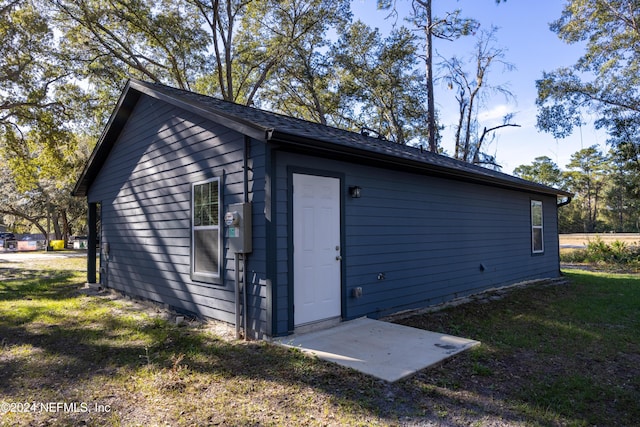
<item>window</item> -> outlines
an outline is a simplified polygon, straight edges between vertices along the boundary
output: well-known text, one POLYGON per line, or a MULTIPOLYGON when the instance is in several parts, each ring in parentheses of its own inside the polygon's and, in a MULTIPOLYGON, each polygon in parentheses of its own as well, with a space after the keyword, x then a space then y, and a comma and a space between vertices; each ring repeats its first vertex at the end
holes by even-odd
POLYGON ((192 189, 192 237, 191 258, 193 276, 195 280, 212 281, 220 276, 221 258, 220 220, 219 216, 220 196, 220 180, 216 178, 208 181, 193 184, 192 189))
POLYGON ((532 237, 532 253, 544 253, 543 230, 543 206, 541 201, 531 200, 531 215, 532 237))

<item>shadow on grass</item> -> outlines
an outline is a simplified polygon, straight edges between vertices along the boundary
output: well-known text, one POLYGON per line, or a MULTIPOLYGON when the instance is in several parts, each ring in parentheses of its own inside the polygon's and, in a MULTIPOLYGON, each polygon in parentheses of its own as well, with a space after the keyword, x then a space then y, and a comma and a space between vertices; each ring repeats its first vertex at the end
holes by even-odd
MULTIPOLYGON (((212 409, 206 420, 194 409, 194 419, 182 422, 174 415, 168 419, 174 424, 207 423, 243 424, 257 417, 253 422, 266 423, 271 417, 264 415, 264 409, 279 405, 301 421, 316 409, 319 401, 329 414, 331 406, 345 411, 345 421, 348 425, 355 419, 397 419, 403 412, 413 413, 416 408, 399 404, 389 399, 389 394, 396 388, 352 371, 308 358, 300 353, 261 342, 228 342, 197 328, 177 326, 139 311, 135 307, 109 300, 108 294, 96 297, 83 295, 77 291, 81 285, 73 274, 61 273, 50 279, 37 279, 39 272, 27 272, 18 279, 4 281, 0 286, 0 394, 10 401, 61 402, 100 400, 119 410, 119 421, 137 423, 135 416, 144 421, 145 415, 127 413, 126 408, 146 406, 150 410, 159 399, 172 411, 176 405, 188 406, 194 402, 212 409), (248 396, 253 398, 255 407, 243 418, 233 414, 234 400, 246 400, 248 396), (180 399, 172 394, 178 391, 187 394, 180 399), (386 393, 379 394, 380 389, 387 389, 386 393)), ((31 414, 39 422, 48 418, 63 417, 61 423, 93 420, 97 425, 107 421, 106 417, 114 414, 66 414, 40 414, 31 414)), ((34 419, 17 414, 10 414, 16 423, 32 423, 34 419)))
POLYGON ((103 414, 31 414, 32 418, 14 414, 12 421, 26 424, 57 416, 59 422, 156 424, 167 422, 174 425, 206 424, 415 424, 456 425, 474 423, 603 424, 603 418, 618 425, 628 423, 640 416, 633 399, 640 392, 638 362, 629 351, 638 348, 636 341, 620 352, 598 352, 602 332, 601 328, 577 323, 561 309, 580 295, 579 286, 518 291, 503 300, 485 304, 476 303, 437 313, 413 317, 402 322, 411 326, 474 337, 484 342, 482 346, 397 384, 389 384, 329 363, 311 359, 301 353, 260 342, 225 341, 199 328, 179 327, 138 311, 135 307, 111 301, 107 295, 95 297, 79 294, 80 281, 71 273, 59 272, 54 278, 38 279, 38 272, 30 272, 33 277, 0 283, 0 378, 0 393, 7 399, 45 401, 97 401, 108 404, 115 411, 103 414), (590 415, 601 410, 608 418, 590 415), (165 415, 159 415, 159 404, 165 415))
POLYGON ((463 390, 479 395, 494 396, 527 419, 549 425, 568 423, 572 425, 633 425, 640 416, 640 407, 635 403, 640 392, 640 276, 599 275, 573 272, 566 275, 570 280, 568 285, 516 290, 502 300, 489 303, 473 303, 429 315, 410 318, 401 323, 426 329, 472 336, 484 344, 481 348, 467 357, 452 360, 445 370, 424 371, 422 375, 425 383, 439 384, 451 390, 463 390))

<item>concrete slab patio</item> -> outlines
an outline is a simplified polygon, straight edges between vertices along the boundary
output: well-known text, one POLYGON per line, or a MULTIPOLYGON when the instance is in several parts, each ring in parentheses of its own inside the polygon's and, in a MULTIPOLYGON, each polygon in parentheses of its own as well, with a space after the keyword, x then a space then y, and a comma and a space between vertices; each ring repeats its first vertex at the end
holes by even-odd
POLYGON ((439 363, 445 359, 480 344, 481 342, 366 318, 359 318, 328 329, 278 339, 274 341, 288 347, 297 348, 304 352, 335 363, 352 368, 364 373, 389 382, 394 382, 411 375, 421 370, 439 363))

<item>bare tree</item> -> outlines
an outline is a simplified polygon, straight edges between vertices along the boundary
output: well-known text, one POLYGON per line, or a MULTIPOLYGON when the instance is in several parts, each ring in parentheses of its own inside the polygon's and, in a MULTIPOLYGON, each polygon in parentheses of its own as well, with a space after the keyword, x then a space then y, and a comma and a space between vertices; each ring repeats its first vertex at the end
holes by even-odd
MULTIPOLYGON (((434 93, 434 79, 433 42, 434 38, 451 41, 463 36, 475 33, 479 27, 479 23, 473 19, 461 17, 461 11, 457 10, 447 13, 441 18, 433 16, 432 0, 411 0, 412 15, 407 19, 424 33, 425 48, 424 53, 427 94, 427 116, 429 140, 429 150, 437 153, 437 130, 434 93)), ((396 4, 397 0, 378 0, 378 9, 391 10, 391 15, 397 16, 396 4)), ((507 0, 495 0, 496 4, 507 0)))
MULTIPOLYGON (((488 84, 488 74, 491 68, 496 65, 501 65, 504 71, 514 70, 514 65, 504 61, 505 51, 494 46, 497 28, 493 27, 488 31, 482 31, 475 46, 474 55, 471 61, 455 57, 443 62, 446 73, 444 79, 449 88, 456 91, 456 98, 459 108, 458 122, 455 134, 455 148, 454 157, 461 160, 474 163, 486 163, 488 157, 482 153, 483 145, 486 141, 486 136, 497 130, 509 126, 519 126, 511 123, 514 114, 509 114, 504 117, 503 124, 489 128, 485 127, 478 137, 479 126, 477 120, 477 114, 479 109, 483 104, 484 97, 489 93, 500 93, 508 99, 514 97, 504 85, 494 86, 488 84), (475 64, 475 69, 467 71, 466 66, 469 62, 475 64)), ((495 162, 495 158, 490 160, 495 162)))

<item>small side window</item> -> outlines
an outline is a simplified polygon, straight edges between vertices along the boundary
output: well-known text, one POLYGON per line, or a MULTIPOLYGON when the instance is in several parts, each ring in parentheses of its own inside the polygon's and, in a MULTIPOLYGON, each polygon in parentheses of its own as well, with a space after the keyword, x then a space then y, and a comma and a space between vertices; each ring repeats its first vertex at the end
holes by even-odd
POLYGON ((220 182, 218 178, 207 181, 192 184, 192 237, 191 254, 192 274, 195 280, 199 280, 213 282, 220 277, 221 259, 220 212, 220 182))
POLYGON ((541 201, 531 200, 531 216, 532 238, 532 253, 544 253, 543 224, 543 205, 541 201))

